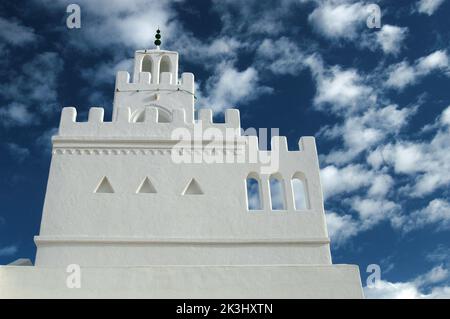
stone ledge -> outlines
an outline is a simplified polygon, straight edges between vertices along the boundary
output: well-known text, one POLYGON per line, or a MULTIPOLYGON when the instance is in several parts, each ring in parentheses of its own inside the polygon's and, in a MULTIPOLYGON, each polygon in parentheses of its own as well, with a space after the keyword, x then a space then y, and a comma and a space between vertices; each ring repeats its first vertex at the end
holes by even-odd
POLYGON ((58 268, 15 266, 0 266, 0 298, 112 298, 205 298, 212 299, 244 298, 248 299, 277 298, 295 299, 302 298, 316 299, 345 298, 363 298, 359 269, 354 265, 297 265, 257 266, 250 265, 246 266, 153 266, 131 267, 81 267, 81 288, 67 288, 66 281, 69 274, 64 267, 58 268))

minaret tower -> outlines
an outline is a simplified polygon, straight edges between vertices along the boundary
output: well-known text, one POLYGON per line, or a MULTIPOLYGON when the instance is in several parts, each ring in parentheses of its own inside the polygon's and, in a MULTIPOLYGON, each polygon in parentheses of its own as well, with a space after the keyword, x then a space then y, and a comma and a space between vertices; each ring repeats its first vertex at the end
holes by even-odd
POLYGON ((186 119, 193 122, 194 116, 194 77, 192 73, 183 73, 180 80, 178 77, 178 52, 161 50, 161 33, 159 29, 156 32, 155 49, 147 50, 139 50, 135 52, 133 78, 130 84, 130 78, 128 73, 123 71, 117 74, 114 102, 113 120, 116 120, 119 109, 126 107, 130 107, 131 115, 131 121, 140 122, 144 120, 144 111, 146 107, 151 106, 156 107, 158 111, 158 122, 163 123, 171 122, 172 113, 173 109, 185 109, 186 119))

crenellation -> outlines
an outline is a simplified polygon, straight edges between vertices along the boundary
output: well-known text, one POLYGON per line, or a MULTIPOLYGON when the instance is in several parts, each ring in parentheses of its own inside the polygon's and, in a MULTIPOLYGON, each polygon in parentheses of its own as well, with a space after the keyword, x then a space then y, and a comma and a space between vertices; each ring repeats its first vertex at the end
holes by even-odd
POLYGON ((288 153, 288 149, 287 138, 284 136, 273 136, 271 139, 271 148, 272 152, 278 152, 279 154, 283 154, 288 153))
POLYGON ((171 85, 172 83, 172 73, 168 72, 162 72, 160 76, 160 84, 167 84, 171 85))
POLYGON ((150 85, 151 81, 151 73, 149 72, 140 72, 139 75, 139 83, 145 85, 150 85))
POLYGON ((99 123, 103 123, 104 119, 104 110, 103 108, 95 107, 91 107, 88 114, 88 122, 94 123, 93 122, 99 123))
POLYGON ((189 73, 185 72, 186 73, 182 73, 181 78, 181 87, 186 90, 193 93, 194 91, 195 86, 194 75, 193 73, 189 73))
POLYGON ((232 128, 239 129, 241 128, 240 119, 240 113, 238 109, 226 109, 225 112, 225 124, 226 126, 232 128))
POLYGON ((195 90, 194 77, 193 73, 182 73, 181 80, 174 79, 172 72, 161 72, 159 83, 154 83, 151 72, 138 72, 136 81, 130 82, 130 74, 126 71, 118 71, 116 75, 116 91, 120 92, 129 91, 147 91, 170 90, 181 90, 193 94, 195 90))
POLYGON ((213 114, 212 109, 202 109, 198 110, 198 119, 197 123, 199 123, 200 120, 202 124, 203 125, 207 126, 212 124, 213 122, 213 114))

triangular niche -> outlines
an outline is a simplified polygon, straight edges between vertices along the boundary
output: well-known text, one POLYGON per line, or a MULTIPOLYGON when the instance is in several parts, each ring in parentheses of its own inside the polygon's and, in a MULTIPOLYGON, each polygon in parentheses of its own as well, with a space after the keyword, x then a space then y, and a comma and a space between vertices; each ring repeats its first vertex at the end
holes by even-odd
POLYGON ((186 187, 182 194, 183 195, 197 195, 204 194, 198 182, 193 178, 191 180, 186 187))
POLYGON ((157 193, 155 188, 151 182, 150 181, 148 177, 146 177, 139 187, 137 191, 138 194, 142 194, 157 193))
POLYGON ((94 192, 95 193, 114 193, 114 190, 112 186, 107 177, 103 177, 103 178, 99 184, 94 192))

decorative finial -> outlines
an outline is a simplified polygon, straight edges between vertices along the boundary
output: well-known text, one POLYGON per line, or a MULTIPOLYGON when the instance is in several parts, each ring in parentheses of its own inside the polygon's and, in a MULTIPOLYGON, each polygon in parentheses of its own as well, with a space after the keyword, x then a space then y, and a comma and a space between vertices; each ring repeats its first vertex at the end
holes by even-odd
POLYGON ((158 28, 156 32, 155 38, 157 39, 154 42, 154 43, 158 48, 161 44, 161 36, 159 28, 158 28))

